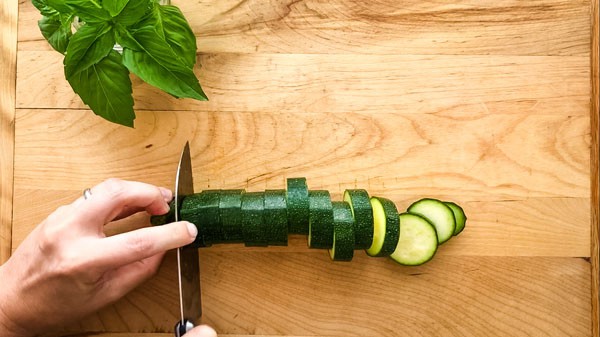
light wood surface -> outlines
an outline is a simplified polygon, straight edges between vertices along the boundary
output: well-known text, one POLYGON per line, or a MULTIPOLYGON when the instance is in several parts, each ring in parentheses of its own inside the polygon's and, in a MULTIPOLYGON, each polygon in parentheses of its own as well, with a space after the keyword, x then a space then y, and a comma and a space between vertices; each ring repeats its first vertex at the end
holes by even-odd
POLYGON ((18 6, 16 1, 3 1, 0 5, 0 44, 2 51, 2 56, 0 60, 0 264, 6 261, 11 253, 11 246, 13 199, 13 178, 14 136, 16 73, 17 43, 17 24, 18 6))
MULTIPOLYGON (((326 251, 308 250, 304 236, 292 236, 288 247, 248 248, 238 245, 220 245, 200 250, 205 321, 226 336, 598 336, 598 65, 598 0, 478 1, 340 1, 238 1, 174 1, 187 16, 197 36, 199 49, 197 73, 210 101, 177 100, 133 78, 137 115, 135 130, 112 125, 90 113, 64 80, 61 56, 50 49, 37 30, 38 15, 28 0, 19 2, 13 204, 12 245, 15 250, 28 233, 55 208, 78 197, 83 189, 111 176, 172 187, 179 151, 187 139, 191 142, 196 189, 219 188, 284 188, 285 177, 306 176, 311 189, 329 189, 336 200, 346 188, 361 188, 393 200, 401 210, 424 195, 455 201, 464 206, 469 219, 464 233, 441 247, 434 260, 421 267, 405 268, 388 259, 370 258, 360 251, 351 263, 331 263, 326 251)), ((122 300, 79 323, 64 328, 69 334, 106 336, 169 336, 178 312, 175 261, 169 253, 157 276, 122 300)), ((148 224, 148 216, 140 215, 106 227, 110 235, 148 224)))
MULTIPOLYGON (((600 130, 600 6, 598 0, 592 3, 592 20, 591 53, 592 85, 591 108, 590 116, 592 130, 600 130)), ((591 223, 592 223, 591 243, 592 269, 592 315, 595 321, 592 328, 594 336, 600 335, 600 295, 599 291, 600 287, 600 212, 599 207, 592 207, 591 223)), ((591 133, 591 184, 592 188, 591 193, 592 205, 600 205, 600 166, 599 161, 600 143, 599 139, 600 131, 591 133)))

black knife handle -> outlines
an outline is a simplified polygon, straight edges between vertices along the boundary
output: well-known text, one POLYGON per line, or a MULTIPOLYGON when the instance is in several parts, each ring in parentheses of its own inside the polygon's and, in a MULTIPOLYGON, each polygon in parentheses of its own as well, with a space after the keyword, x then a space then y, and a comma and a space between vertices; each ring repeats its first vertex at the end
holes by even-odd
POLYGON ((194 328, 194 324, 189 320, 185 319, 182 321, 178 321, 174 329, 176 337, 181 337, 193 328, 194 328))

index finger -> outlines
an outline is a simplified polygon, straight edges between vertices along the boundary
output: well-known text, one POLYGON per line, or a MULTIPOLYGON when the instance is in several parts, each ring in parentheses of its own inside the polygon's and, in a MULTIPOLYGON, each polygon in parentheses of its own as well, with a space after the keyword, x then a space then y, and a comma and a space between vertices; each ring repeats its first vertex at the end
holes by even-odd
POLYGON ((100 226, 125 215, 129 215, 141 210, 145 210, 152 215, 157 215, 166 213, 169 209, 168 202, 172 198, 171 192, 153 185, 140 182, 129 181, 111 178, 91 188, 91 194, 84 200, 78 200, 76 212, 82 217, 95 225, 100 226))

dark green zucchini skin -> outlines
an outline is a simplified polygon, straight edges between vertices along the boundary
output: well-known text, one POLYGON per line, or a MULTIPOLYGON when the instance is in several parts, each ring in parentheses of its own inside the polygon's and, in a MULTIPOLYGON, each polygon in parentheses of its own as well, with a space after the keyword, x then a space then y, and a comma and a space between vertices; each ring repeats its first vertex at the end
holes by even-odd
POLYGON ((355 222, 350 205, 346 202, 334 201, 336 202, 332 202, 334 229, 334 235, 333 246, 330 252, 331 259, 335 261, 352 261, 355 245, 355 222))
POLYGON ((266 190, 264 194, 264 222, 267 228, 267 237, 269 245, 286 246, 288 242, 288 222, 286 196, 286 190, 266 190))
POLYGON ((350 206, 355 221, 354 225, 355 231, 355 249, 366 249, 370 247, 373 241, 373 212, 370 201, 370 197, 367 191, 363 189, 349 189, 344 192, 344 199, 350 206))
POLYGON ((220 212, 219 208, 220 190, 206 190, 199 193, 187 196, 182 201, 180 212, 180 216, 181 220, 190 222, 196 225, 198 232, 198 236, 192 245, 196 247, 206 247, 210 246, 214 243, 219 243, 223 241, 223 237, 222 228, 220 222, 220 212))
POLYGON ((333 213, 333 209, 330 194, 327 190, 316 190, 309 193, 309 223, 308 244, 309 248, 330 249, 333 245, 333 232, 334 228, 333 213))
MULTIPOLYGON (((344 201, 332 201, 328 190, 309 190, 305 178, 289 178, 287 182, 287 189, 269 190, 262 192, 247 192, 243 189, 227 190, 206 190, 181 198, 178 209, 173 200, 169 204, 170 210, 165 214, 152 216, 150 220, 152 225, 162 225, 174 222, 176 211, 180 215, 179 219, 193 223, 198 229, 198 234, 191 246, 196 248, 209 247, 214 244, 243 243, 247 246, 265 247, 271 245, 287 246, 289 234, 303 234, 308 236, 308 247, 318 249, 329 249, 331 259, 335 261, 351 261, 356 249, 367 250, 367 255, 380 257, 389 256, 398 250, 395 259, 406 265, 425 263, 427 259, 409 262, 402 260, 408 242, 398 248, 402 224, 396 206, 391 200, 380 197, 370 197, 365 189, 349 189, 344 192, 344 201), (385 228, 376 226, 373 221, 385 218, 385 228)), ((463 209, 453 202, 424 198, 408 207, 408 212, 412 211, 416 203, 430 200, 447 210, 444 215, 456 223, 450 236, 456 236, 465 228, 466 216, 463 209)), ((439 235, 436 224, 426 217, 422 216, 432 226, 434 234, 439 235)), ((424 247, 416 246, 407 254, 413 254, 424 247)), ((419 238, 425 237, 419 232, 419 238)), ((437 245, 431 249, 437 250, 437 245)))
POLYGON ((287 181, 287 187, 286 200, 287 208, 288 228, 289 234, 300 234, 307 235, 309 230, 309 191, 305 178, 289 178, 287 181))
POLYGON ((169 210, 167 213, 160 215, 155 215, 151 216, 150 223, 154 226, 162 225, 176 221, 175 220, 175 201, 174 199, 169 202, 169 210))
POLYGON ((219 208, 223 239, 223 243, 243 243, 242 224, 242 214, 241 210, 242 196, 245 192, 242 188, 235 190, 222 190, 219 200, 219 208))
POLYGON ((385 235, 382 247, 380 251, 376 254, 371 256, 378 257, 386 257, 391 255, 395 250, 399 240, 400 230, 401 225, 399 219, 399 215, 396 207, 394 203, 390 200, 385 198, 379 197, 372 197, 379 201, 383 207, 384 215, 385 213, 386 226, 385 235))
POLYGON ((243 240, 246 246, 268 246, 267 228, 264 221, 264 193, 260 192, 247 192, 242 195, 241 211, 242 221, 242 232, 243 240))

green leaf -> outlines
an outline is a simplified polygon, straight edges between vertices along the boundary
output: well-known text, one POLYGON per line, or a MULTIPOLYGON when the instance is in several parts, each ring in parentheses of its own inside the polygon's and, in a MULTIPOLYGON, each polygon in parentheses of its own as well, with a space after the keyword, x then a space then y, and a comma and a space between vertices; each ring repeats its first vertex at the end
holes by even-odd
POLYGON ((130 0, 118 16, 114 17, 116 22, 121 25, 128 26, 133 25, 139 22, 149 11, 153 4, 153 0, 130 0))
POLYGON ((45 0, 32 0, 32 4, 38 9, 43 16, 48 17, 52 17, 54 18, 58 16, 58 12, 53 8, 48 5, 45 0))
POLYGON ((201 100, 208 100, 202 89, 191 67, 189 67, 177 56, 168 43, 161 39, 156 30, 151 25, 140 29, 132 33, 127 34, 127 38, 118 41, 124 47, 123 54, 123 63, 129 70, 146 82, 163 90, 176 97, 186 97, 201 100))
POLYGON ((165 38, 168 43, 177 55, 179 55, 190 68, 193 68, 196 61, 196 53, 197 47, 196 42, 196 38, 185 17, 181 11, 177 7, 169 5, 164 6, 158 6, 165 38))
POLYGON ((109 12, 109 14, 113 17, 117 16, 124 8, 127 4, 128 4, 129 0, 103 0, 102 3, 102 7, 109 12))
POLYGON ((43 36, 55 50, 63 54, 66 52, 69 41, 72 35, 70 27, 70 24, 64 24, 58 19, 54 17, 48 17, 44 16, 38 21, 38 25, 43 36))
POLYGON ((192 68, 196 62, 196 53, 197 47, 196 42, 196 38, 185 17, 181 11, 176 6, 166 5, 160 5, 155 3, 150 14, 136 25, 132 27, 134 30, 149 26, 153 26, 158 33, 171 47, 187 66, 192 68))
POLYGON ((132 127, 135 116, 133 109, 132 87, 127 68, 122 64, 120 54, 115 51, 111 51, 108 55, 97 63, 77 73, 68 79, 72 88, 91 109, 96 114, 112 122, 127 126, 132 127))
POLYGON ((113 48, 115 43, 114 36, 111 31, 111 27, 107 24, 101 24, 95 25, 85 24, 71 37, 70 42, 66 51, 66 56, 64 60, 65 68, 65 74, 67 79, 78 72, 86 69, 92 65, 97 63, 108 55, 113 48))
POLYGON ((94 0, 44 0, 52 7, 56 8, 60 12, 64 12, 63 8, 65 6, 70 9, 70 13, 73 13, 79 17, 85 22, 89 23, 92 22, 106 22, 111 20, 112 16, 94 0), (59 8, 53 6, 61 6, 59 8))
POLYGON ((61 13, 65 14, 69 14, 73 13, 73 8, 67 5, 67 0, 43 0, 39 2, 45 3, 45 4, 49 7, 61 13))

